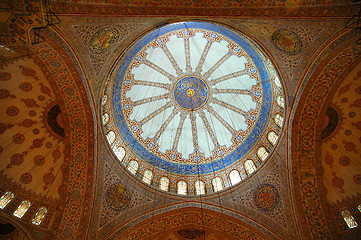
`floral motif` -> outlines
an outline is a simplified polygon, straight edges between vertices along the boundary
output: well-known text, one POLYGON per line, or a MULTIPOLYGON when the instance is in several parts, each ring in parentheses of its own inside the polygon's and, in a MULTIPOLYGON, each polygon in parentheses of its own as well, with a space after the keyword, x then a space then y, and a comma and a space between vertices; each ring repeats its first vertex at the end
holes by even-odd
POLYGON ((262 184, 254 191, 253 196, 253 201, 257 208, 264 211, 270 211, 274 209, 277 205, 279 201, 279 194, 277 190, 273 185, 269 184, 262 184))

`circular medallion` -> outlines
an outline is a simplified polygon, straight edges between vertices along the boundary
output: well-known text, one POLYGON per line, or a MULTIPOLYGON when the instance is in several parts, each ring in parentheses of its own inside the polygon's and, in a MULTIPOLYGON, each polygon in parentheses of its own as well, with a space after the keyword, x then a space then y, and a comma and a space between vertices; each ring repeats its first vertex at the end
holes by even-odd
POLYGON ((119 37, 119 33, 117 29, 108 27, 99 30, 92 36, 89 42, 89 47, 92 52, 98 54, 104 53, 110 49, 115 44, 119 37))
POLYGON ((179 106, 187 110, 194 110, 200 107, 206 102, 208 94, 208 89, 204 81, 197 77, 189 76, 190 77, 185 77, 181 79, 176 83, 173 91, 173 95, 176 102, 179 106))
POLYGON ((29 173, 25 173, 21 175, 20 180, 23 184, 29 184, 32 180, 32 175, 29 173))
POLYGON ((10 116, 15 116, 19 113, 19 109, 15 106, 11 106, 7 108, 6 113, 10 116))
POLYGON ((106 192, 106 201, 111 208, 115 210, 119 211, 124 209, 130 204, 131 198, 129 191, 126 189, 124 185, 118 183, 111 186, 110 186, 106 192))
POLYGON ((214 172, 223 171, 224 179, 228 179, 226 169, 231 167, 244 169, 243 164, 247 157, 257 156, 257 148, 266 144, 258 140, 267 141, 267 137, 261 138, 269 127, 278 136, 281 130, 283 116, 276 124, 271 113, 283 114, 285 106, 277 103, 276 99, 283 98, 283 88, 273 65, 257 47, 243 34, 218 24, 203 22, 181 22, 163 26, 149 33, 137 41, 124 53, 117 70, 105 88, 102 111, 104 129, 108 140, 114 151, 119 147, 126 147, 130 150, 128 159, 135 159, 140 162, 144 169, 154 169, 154 175, 166 173, 176 181, 179 176, 188 181, 195 181, 196 175, 211 176, 214 172))
POLYGON ((1 72, 0 75, 0 81, 6 81, 10 79, 11 79, 11 74, 6 72, 1 72))
POLYGON ((264 211, 268 211, 272 210, 277 206, 279 199, 279 195, 277 190, 273 185, 269 184, 261 184, 255 191, 253 195, 253 200, 256 207, 264 211))
POLYGON ((283 29, 279 29, 272 34, 272 38, 273 42, 279 50, 287 54, 292 55, 296 55, 300 53, 303 45, 301 40, 299 36, 294 32, 289 30, 283 29))
POLYGON ((42 166, 45 162, 45 157, 41 155, 38 155, 34 157, 34 164, 37 166, 42 166))

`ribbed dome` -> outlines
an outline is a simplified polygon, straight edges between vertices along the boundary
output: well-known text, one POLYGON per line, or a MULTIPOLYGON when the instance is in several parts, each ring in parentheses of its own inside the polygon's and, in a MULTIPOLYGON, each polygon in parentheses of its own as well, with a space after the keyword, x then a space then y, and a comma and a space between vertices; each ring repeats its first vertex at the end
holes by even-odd
MULTIPOLYGON (((129 166, 132 159, 144 171, 149 169, 153 176, 166 177, 174 183, 181 179, 190 185, 197 180, 210 183, 215 176, 222 178, 217 180, 220 190, 231 185, 228 174, 233 170, 238 170, 237 179, 244 179, 265 161, 273 149, 281 130, 283 120, 284 104, 283 89, 275 70, 271 63, 249 38, 240 33, 218 24, 203 22, 180 22, 161 27, 150 32, 130 47, 123 58, 114 78, 106 86, 104 102, 103 123, 109 142, 113 149, 123 148, 128 149, 124 162, 129 166)), ((210 184, 206 189, 213 189, 210 184)), ((190 189, 189 195, 195 191, 190 189)))

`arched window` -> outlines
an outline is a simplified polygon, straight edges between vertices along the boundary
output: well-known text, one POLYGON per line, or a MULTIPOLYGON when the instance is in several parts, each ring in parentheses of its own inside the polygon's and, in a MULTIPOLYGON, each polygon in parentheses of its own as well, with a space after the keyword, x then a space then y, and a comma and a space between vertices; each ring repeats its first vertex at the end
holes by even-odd
POLYGON ((109 115, 106 113, 104 113, 102 119, 102 121, 104 126, 108 123, 109 119, 109 115))
POLYGON ((10 201, 14 198, 14 194, 11 192, 5 192, 3 196, 0 199, 0 208, 3 209, 5 208, 10 201))
POLYGON ((205 185, 203 181, 197 180, 195 183, 195 189, 196 195, 200 195, 205 194, 205 185))
POLYGON ((285 106, 284 97, 280 96, 277 97, 277 102, 280 107, 284 108, 285 106))
POLYGON ((267 159, 265 158, 267 158, 269 154, 265 148, 264 147, 260 147, 257 152, 258 157, 263 161, 267 159))
POLYGON ((238 183, 242 180, 238 171, 236 170, 232 170, 229 175, 231 182, 232 185, 234 185, 238 183))
POLYGON ((43 206, 39 208, 35 216, 32 221, 32 223, 36 225, 40 225, 45 216, 47 212, 47 208, 43 206))
POLYGON ((214 190, 214 192, 216 192, 222 190, 223 190, 223 188, 222 179, 218 177, 215 177, 212 181, 213 186, 214 190))
POLYGON ((187 195, 187 183, 184 181, 182 180, 178 182, 177 185, 177 193, 181 195, 187 195))
POLYGON ((15 216, 19 218, 22 218, 23 216, 29 208, 31 204, 30 203, 30 202, 26 200, 22 202, 13 214, 15 216))
POLYGON ((113 131, 109 131, 106 135, 107 138, 110 145, 112 145, 114 143, 116 136, 115 132, 113 131))
POLYGON ((353 228, 357 227, 358 225, 357 223, 351 214, 348 210, 345 210, 341 212, 341 214, 347 224, 350 229, 353 228))
POLYGON ((102 99, 102 105, 105 105, 107 101, 107 95, 104 95, 102 99))
POLYGON ((282 85, 279 78, 277 77, 279 76, 275 76, 274 81, 276 85, 280 88, 282 88, 282 85))
POLYGON ((268 134, 268 139, 272 145, 275 145, 276 144, 278 139, 278 135, 273 131, 270 131, 268 134))
POLYGON ((150 170, 146 170, 144 173, 142 181, 143 180, 145 183, 150 184, 151 184, 152 179, 153 175, 151 171, 150 170))
POLYGON ((119 146, 120 147, 116 147, 112 148, 113 150, 113 151, 117 157, 119 161, 122 161, 125 155, 125 150, 124 148, 119 146))
POLYGON ((169 187, 169 179, 167 177, 163 177, 160 179, 160 183, 159 188, 164 191, 168 191, 169 187))
POLYGON ((131 161, 130 162, 127 168, 133 175, 135 175, 138 169, 138 162, 133 160, 131 161))
POLYGON ((253 173, 256 169, 256 166, 255 166, 253 161, 251 160, 247 160, 244 165, 246 170, 248 174, 249 175, 253 173))
POLYGON ((284 118, 279 114, 276 114, 275 117, 275 123, 280 127, 284 126, 283 125, 284 118))

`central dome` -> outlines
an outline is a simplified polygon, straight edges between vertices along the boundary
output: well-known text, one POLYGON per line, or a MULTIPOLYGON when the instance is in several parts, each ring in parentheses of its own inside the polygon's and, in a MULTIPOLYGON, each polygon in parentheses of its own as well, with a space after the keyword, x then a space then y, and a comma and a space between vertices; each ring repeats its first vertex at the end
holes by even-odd
MULTIPOLYGON (((160 177, 163 176, 176 182, 183 178, 187 182, 224 175, 224 182, 232 169, 238 169, 240 179, 246 160, 254 158, 254 154, 261 146, 267 156, 271 149, 266 150, 263 136, 267 127, 278 137, 280 128, 274 120, 269 121, 270 113, 280 107, 280 113, 284 107, 271 102, 279 97, 284 104, 282 86, 272 65, 247 37, 226 27, 217 24, 204 22, 181 22, 167 25, 152 31, 132 45, 125 54, 114 77, 106 87, 104 104, 103 123, 106 129, 108 141, 127 150, 125 161, 129 168, 132 161, 160 177), (111 102, 107 100, 110 95, 111 102)), ((255 168, 265 160, 254 161, 255 168)))

